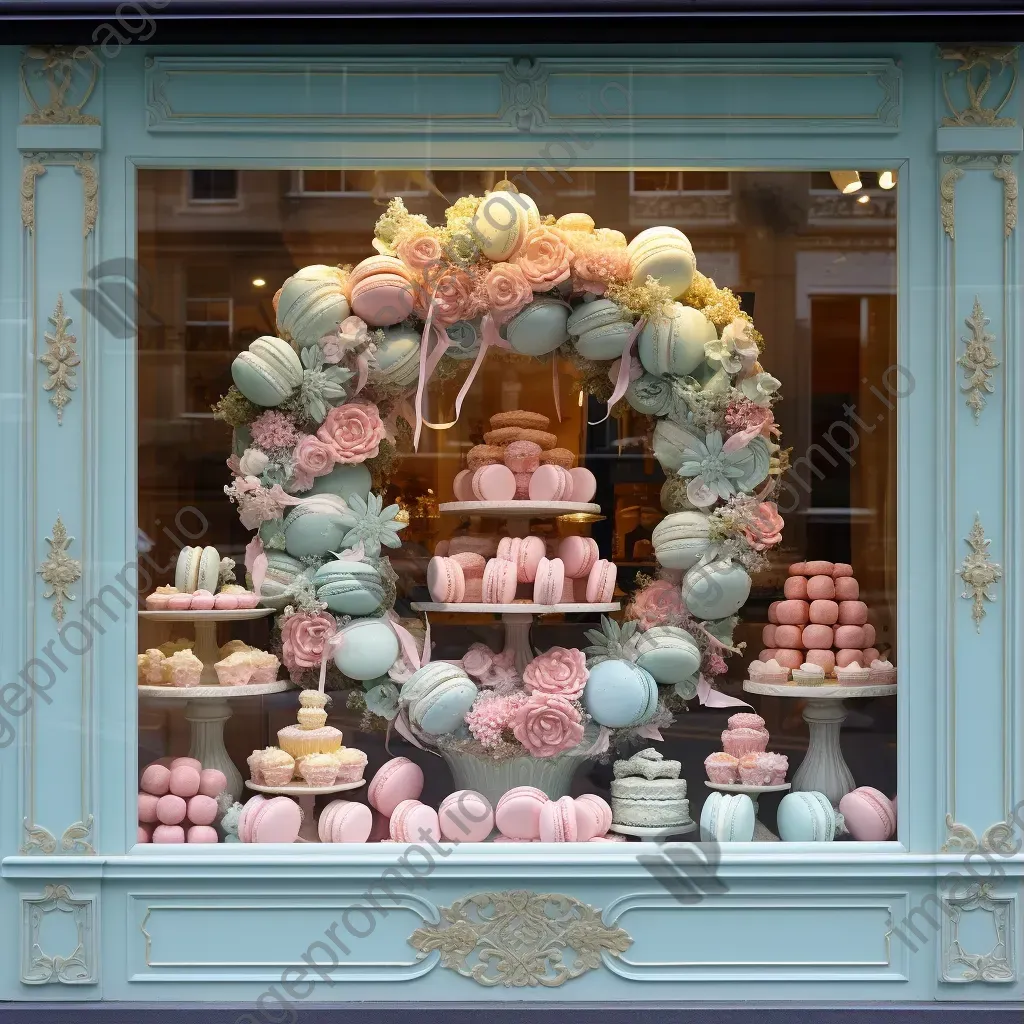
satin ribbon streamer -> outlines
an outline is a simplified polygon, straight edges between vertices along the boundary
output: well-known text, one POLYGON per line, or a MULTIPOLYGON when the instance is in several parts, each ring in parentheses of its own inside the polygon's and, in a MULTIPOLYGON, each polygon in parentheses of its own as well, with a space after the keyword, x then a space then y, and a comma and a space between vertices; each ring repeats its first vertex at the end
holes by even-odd
POLYGON ((607 410, 605 414, 600 420, 590 423, 590 425, 597 425, 604 422, 609 418, 612 408, 625 394, 630 382, 629 377, 634 349, 638 337, 646 323, 646 318, 641 318, 631 331, 624 346, 617 377, 612 394, 607 404, 607 410))

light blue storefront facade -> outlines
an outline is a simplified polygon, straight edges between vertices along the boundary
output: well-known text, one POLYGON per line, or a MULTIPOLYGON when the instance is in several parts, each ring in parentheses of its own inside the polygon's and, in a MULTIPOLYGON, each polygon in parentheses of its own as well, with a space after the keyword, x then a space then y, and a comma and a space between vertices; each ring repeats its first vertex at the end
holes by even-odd
MULTIPOLYGON (((202 1001, 251 1004, 255 1019, 274 1020, 276 992, 293 1005, 326 1001, 562 1001, 614 1004, 681 1001, 1010 1002, 1024 998, 1024 852, 1024 719, 1020 529, 1024 364, 1020 357, 1022 253, 1017 194, 1024 112, 1013 43, 976 50, 921 43, 674 49, 659 54, 611 49, 445 52, 154 46, 136 41, 109 57, 93 50, 66 95, 48 96, 41 54, 0 46, 0 366, 5 444, 0 448, 3 724, 0 758, 0 1001, 202 1001), (136 543, 136 351, 131 319, 109 315, 129 308, 139 167, 305 168, 342 166, 559 168, 684 167, 739 169, 898 168, 898 362, 915 384, 900 406, 898 447, 899 841, 882 843, 726 846, 717 865, 639 845, 469 847, 418 859, 398 846, 136 848, 136 626, 134 610, 136 543), (508 889, 547 895, 547 921, 536 925, 535 954, 550 984, 487 986, 453 968, 460 956, 418 952, 409 939, 470 895, 493 904, 508 889), (572 921, 588 922, 591 957, 558 961, 572 921), (62 299, 75 343, 62 349, 55 313, 62 299)), ((502 941, 477 925, 475 942, 502 941)))

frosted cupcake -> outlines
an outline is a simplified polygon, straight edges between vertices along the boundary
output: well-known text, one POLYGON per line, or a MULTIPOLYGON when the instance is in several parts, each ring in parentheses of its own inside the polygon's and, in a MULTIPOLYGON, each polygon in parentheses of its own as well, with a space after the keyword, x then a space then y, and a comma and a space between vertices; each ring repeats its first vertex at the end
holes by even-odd
POLYGON ((337 770, 336 780, 337 784, 353 783, 361 780, 368 761, 367 755, 362 751, 352 748, 343 747, 331 756, 335 759, 337 770))
POLYGON ((789 765, 787 756, 781 754, 769 752, 763 756, 769 759, 768 763, 771 770, 771 775, 769 781, 769 785, 782 785, 785 781, 789 765))
POLYGON ((231 654, 214 665, 219 683, 224 686, 243 686, 250 682, 253 672, 249 651, 240 651, 231 654))
POLYGON ((162 664, 164 660, 164 656, 160 649, 147 649, 143 654, 138 655, 137 661, 138 669, 138 685, 165 685, 162 673, 162 664))
POLYGON ((276 681, 280 667, 280 661, 275 655, 261 650, 252 650, 249 655, 252 668, 252 675, 250 680, 251 684, 264 684, 276 681))
POLYGON ((764 663, 759 660, 755 660, 748 665, 748 678, 752 681, 760 681, 763 673, 764 663))
POLYGON ((299 724, 286 727, 278 731, 278 741, 280 746, 294 757, 302 757, 313 754, 324 753, 334 753, 341 747, 343 735, 340 730, 326 725, 326 713, 325 708, 329 698, 318 690, 307 689, 302 691, 299 698, 300 708, 297 717, 299 724))
POLYGON ((794 683, 798 685, 810 686, 817 685, 824 685, 825 681, 825 672, 823 667, 809 662, 804 662, 799 669, 794 669, 792 674, 794 683))
POLYGON ((243 641, 238 639, 232 639, 219 648, 219 654, 221 659, 225 659, 232 654, 250 651, 255 649, 243 641))
POLYGON ((736 758, 740 758, 749 753, 761 753, 765 751, 769 737, 768 731, 762 729, 758 730, 754 729, 744 728, 742 729, 729 729, 722 733, 722 742, 725 752, 736 758))
POLYGON ((836 673, 840 685, 845 686, 857 686, 867 684, 870 679, 870 669, 862 667, 858 661, 853 661, 850 665, 837 668, 836 673))
POLYGON ((160 586, 151 594, 146 597, 145 602, 148 610, 166 610, 169 605, 169 601, 171 596, 178 593, 177 589, 172 586, 160 586))
POLYGON ((251 781, 258 785, 264 785, 265 781, 262 769, 262 759, 264 752, 263 750, 253 750, 251 754, 247 757, 247 764, 249 768, 251 781))
POLYGON ((727 721, 727 725, 730 730, 745 728, 760 730, 765 729, 765 720, 760 716, 753 713, 738 713, 729 717, 727 721))
POLYGON ((741 782, 746 785, 757 786, 764 786, 769 785, 772 774, 773 760, 773 755, 762 752, 763 753, 748 753, 739 759, 739 774, 741 782))
POLYGON ((739 778, 739 760, 733 755, 723 752, 714 752, 706 758, 704 764, 709 781, 718 784, 735 784, 739 778))
POLYGON ((299 768, 300 773, 307 785, 317 787, 333 785, 338 773, 338 764, 334 754, 312 754, 302 758, 299 768))
POLYGON ((888 660, 880 659, 876 659, 871 662, 869 673, 870 682, 874 684, 893 684, 896 680, 896 672, 894 667, 888 660))
POLYGON ((756 681, 771 684, 784 684, 789 682, 790 675, 790 671, 782 665, 774 658, 762 663, 760 675, 756 681))
POLYGON ((276 787, 285 786, 292 780, 295 768, 295 760, 287 751, 274 747, 268 747, 262 753, 259 760, 259 765, 263 775, 265 785, 276 787))
POLYGON ((196 657, 190 649, 178 651, 163 660, 161 664, 161 671, 164 684, 179 687, 199 687, 203 665, 202 661, 196 657))
POLYGON ((186 638, 179 638, 159 645, 158 650, 162 653, 165 658, 181 650, 189 650, 193 648, 194 641, 186 638))

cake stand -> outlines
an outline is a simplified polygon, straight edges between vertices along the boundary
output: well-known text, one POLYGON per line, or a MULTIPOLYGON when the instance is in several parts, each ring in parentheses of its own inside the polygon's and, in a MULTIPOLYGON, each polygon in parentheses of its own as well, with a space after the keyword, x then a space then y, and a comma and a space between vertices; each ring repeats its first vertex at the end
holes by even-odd
POLYGON ((217 685, 219 681, 213 665, 220 660, 216 629, 218 623, 261 619, 274 614, 274 610, 267 608, 223 610, 145 610, 138 613, 141 619, 160 622, 192 622, 195 640, 193 652, 203 663, 203 669, 199 683, 204 686, 217 685))
POLYGON ((742 784, 722 784, 705 781, 707 788, 725 793, 744 794, 750 797, 754 805, 755 817, 755 823, 752 841, 759 842, 779 842, 779 838, 760 822, 758 814, 758 798, 760 794, 788 791, 791 787, 791 782, 777 785, 758 786, 742 784))
POLYGON ((269 683, 234 686, 220 686, 178 687, 139 685, 139 698, 155 703, 172 704, 185 702, 184 715, 190 726, 190 743, 189 756, 198 759, 205 768, 214 768, 223 772, 227 780, 226 790, 235 801, 242 792, 242 778, 227 752, 224 742, 224 724, 232 715, 229 701, 249 697, 259 697, 285 691, 291 686, 287 679, 269 683))
POLYGON ((836 807, 844 795, 855 788, 855 781, 842 755, 840 740, 841 726, 846 717, 845 699, 895 695, 898 684, 871 684, 856 686, 829 685, 823 686, 804 686, 792 684, 766 683, 748 680, 743 683, 744 691, 762 695, 803 699, 807 702, 801 715, 809 728, 809 740, 806 754, 791 783, 793 791, 815 791, 824 793, 836 807))
POLYGON ((512 501, 460 501, 441 503, 438 508, 442 513, 510 519, 550 518, 567 514, 601 516, 601 508, 598 504, 580 502, 562 501, 510 500, 512 501))
POLYGON ((670 836, 689 834, 697 829, 697 823, 691 820, 690 822, 676 826, 654 827, 634 826, 618 824, 613 822, 609 827, 608 831, 630 836, 645 838, 666 838, 670 836))
POLYGON ((315 812, 315 798, 319 795, 329 795, 361 788, 365 785, 365 780, 329 786, 310 786, 298 781, 292 782, 282 786, 265 786, 247 780, 244 786, 262 794, 287 796, 297 798, 302 814, 302 822, 298 836, 299 841, 320 843, 315 812))

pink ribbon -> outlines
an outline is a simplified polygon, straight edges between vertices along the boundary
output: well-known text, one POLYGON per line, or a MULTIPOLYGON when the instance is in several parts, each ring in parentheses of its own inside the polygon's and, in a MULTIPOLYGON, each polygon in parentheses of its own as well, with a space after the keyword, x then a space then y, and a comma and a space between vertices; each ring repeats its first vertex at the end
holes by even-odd
POLYGON ((365 350, 356 356, 356 363, 358 371, 357 384, 354 394, 359 394, 363 389, 367 382, 369 370, 369 353, 365 350))
POLYGON ((715 708, 741 706, 753 707, 748 702, 731 697, 712 687, 701 673, 698 678, 697 695, 701 705, 715 708))
POLYGON ((624 346, 617 376, 612 395, 608 400, 606 415, 589 425, 597 425, 604 422, 609 418, 612 408, 625 394, 630 382, 630 370, 634 348, 638 337, 646 322, 646 318, 641 318, 631 331, 624 346))
POLYGON ((423 330, 421 336, 421 342, 419 354, 419 368, 416 394, 415 399, 415 412, 414 449, 418 450, 419 441, 423 424, 422 409, 423 395, 428 378, 428 366, 429 345, 432 332, 434 312, 434 302, 440 282, 437 283, 431 295, 423 330))
POLYGON ((557 351, 552 354, 552 386, 556 416, 560 423, 562 419, 560 404, 560 387, 558 367, 558 356, 557 351))
POLYGON ((384 423, 386 435, 390 442, 395 443, 397 435, 399 418, 405 419, 411 427, 416 423, 416 414, 413 405, 404 397, 394 403, 384 423))

